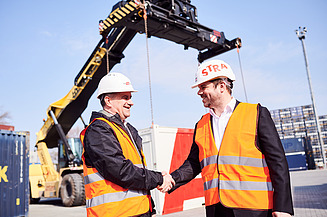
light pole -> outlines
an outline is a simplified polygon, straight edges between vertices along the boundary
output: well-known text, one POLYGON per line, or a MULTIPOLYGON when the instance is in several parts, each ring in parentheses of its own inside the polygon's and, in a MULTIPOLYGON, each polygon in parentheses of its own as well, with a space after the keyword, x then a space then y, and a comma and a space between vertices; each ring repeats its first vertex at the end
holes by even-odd
POLYGON ((305 26, 302 30, 302 27, 299 27, 299 30, 295 30, 296 33, 299 39, 302 43, 302 45, 304 56, 307 74, 307 75, 309 86, 311 97, 314 115, 315 115, 315 119, 317 127, 318 135, 318 141, 320 144, 321 151, 323 162, 323 168, 326 168, 326 161, 324 145, 321 135, 321 130, 319 122, 318 114, 317 113, 316 108, 313 91, 312 88, 310 73, 306 52, 304 41, 307 30, 305 26))

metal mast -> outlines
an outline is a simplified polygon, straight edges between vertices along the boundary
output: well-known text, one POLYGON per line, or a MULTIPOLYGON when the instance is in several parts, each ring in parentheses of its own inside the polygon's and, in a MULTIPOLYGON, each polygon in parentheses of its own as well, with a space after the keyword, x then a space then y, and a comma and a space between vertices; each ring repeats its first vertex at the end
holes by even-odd
POLYGON ((324 145, 321 135, 321 130, 319 122, 319 118, 317 113, 316 108, 314 96, 312 88, 310 72, 309 68, 308 63, 305 46, 304 39, 305 39, 305 35, 307 31, 306 27, 305 26, 302 30, 302 27, 299 27, 299 30, 295 30, 296 33, 299 39, 302 43, 302 45, 304 56, 307 74, 307 75, 309 86, 311 97, 314 114, 317 127, 318 141, 320 144, 321 151, 323 162, 323 168, 326 168, 326 161, 324 145))

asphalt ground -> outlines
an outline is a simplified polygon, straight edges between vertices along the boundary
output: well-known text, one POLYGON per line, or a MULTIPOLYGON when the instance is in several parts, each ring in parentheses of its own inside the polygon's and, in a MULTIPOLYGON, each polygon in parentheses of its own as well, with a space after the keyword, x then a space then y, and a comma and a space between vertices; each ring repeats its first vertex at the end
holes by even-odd
MULTIPOLYGON (((327 217, 327 170, 308 170, 306 171, 296 171, 290 172, 291 178, 293 201, 294 209, 296 217, 327 217)), ((78 216, 81 217, 86 216, 85 206, 73 207, 64 207, 59 199, 43 199, 37 204, 31 204, 29 207, 29 217, 74 217, 78 216)), ((205 211, 204 207, 197 208, 165 215, 167 217, 198 217, 205 216, 205 211)))

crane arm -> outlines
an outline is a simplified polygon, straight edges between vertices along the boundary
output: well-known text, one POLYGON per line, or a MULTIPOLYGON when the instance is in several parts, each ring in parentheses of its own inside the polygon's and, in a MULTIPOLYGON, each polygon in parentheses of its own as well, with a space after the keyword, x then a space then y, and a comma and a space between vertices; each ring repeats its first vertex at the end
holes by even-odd
POLYGON ((109 55, 109 71, 124 58, 123 52, 133 38, 136 34, 145 32, 145 22, 144 16, 147 16, 148 37, 153 36, 171 41, 184 46, 185 49, 192 48, 199 50, 198 60, 201 62, 207 59, 241 46, 241 42, 240 38, 236 38, 230 41, 225 38, 224 33, 207 27, 200 24, 197 19, 197 11, 196 7, 190 4, 190 0, 151 0, 147 1, 143 4, 138 0, 130 0, 126 1, 120 1, 113 7, 112 11, 107 18, 101 21, 101 32, 102 38, 76 77, 73 87, 65 97, 54 103, 49 106, 47 112, 47 118, 37 135, 37 143, 41 142, 45 142, 48 148, 57 147, 60 136, 56 129, 54 121, 48 112, 52 111, 65 134, 65 136, 86 108, 90 98, 95 91, 101 78, 107 73, 106 58, 106 51, 109 55))

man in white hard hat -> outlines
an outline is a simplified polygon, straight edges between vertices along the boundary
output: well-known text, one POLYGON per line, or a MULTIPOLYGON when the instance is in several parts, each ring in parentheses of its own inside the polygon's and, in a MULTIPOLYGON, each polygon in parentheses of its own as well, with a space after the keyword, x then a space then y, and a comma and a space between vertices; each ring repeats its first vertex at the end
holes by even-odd
POLYGON ((192 88, 198 87, 198 94, 202 99, 204 107, 209 108, 209 112, 202 117, 195 127, 193 144, 189 156, 182 166, 171 174, 176 184, 170 192, 193 179, 201 172, 204 185, 204 193, 207 217, 221 216, 226 217, 238 217, 289 216, 293 215, 293 208, 291 195, 289 171, 284 151, 273 121, 268 110, 259 104, 252 104, 239 102, 232 95, 233 82, 235 81, 235 76, 230 66, 222 60, 213 60, 202 63, 199 67, 196 76, 195 83, 192 88))
POLYGON ((99 83, 97 97, 100 101, 103 109, 98 112, 93 112, 90 120, 90 124, 81 134, 81 140, 84 146, 83 159, 83 169, 85 184, 86 206, 88 217, 93 216, 108 216, 112 217, 135 216, 140 216, 144 217, 154 215, 153 204, 150 194, 150 190, 159 186, 162 189, 168 190, 173 186, 173 180, 169 174, 147 170, 144 156, 142 150, 142 141, 136 129, 130 124, 125 121, 130 115, 130 110, 133 105, 132 99, 132 92, 136 92, 133 87, 129 79, 121 73, 109 73, 102 78, 99 83))

